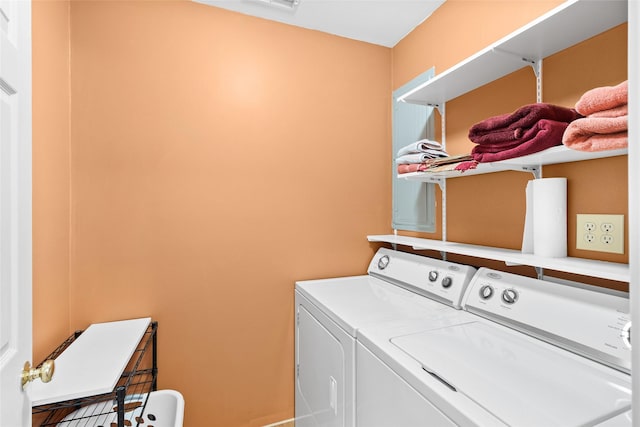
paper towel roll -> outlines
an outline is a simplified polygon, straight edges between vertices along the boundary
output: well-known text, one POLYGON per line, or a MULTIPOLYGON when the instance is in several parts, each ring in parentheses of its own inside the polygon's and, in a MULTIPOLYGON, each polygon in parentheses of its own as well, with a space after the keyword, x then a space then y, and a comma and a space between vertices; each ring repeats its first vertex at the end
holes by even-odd
POLYGON ((548 257, 567 257, 567 251, 567 182, 566 178, 545 178, 531 181, 531 189, 533 225, 533 255, 548 257))

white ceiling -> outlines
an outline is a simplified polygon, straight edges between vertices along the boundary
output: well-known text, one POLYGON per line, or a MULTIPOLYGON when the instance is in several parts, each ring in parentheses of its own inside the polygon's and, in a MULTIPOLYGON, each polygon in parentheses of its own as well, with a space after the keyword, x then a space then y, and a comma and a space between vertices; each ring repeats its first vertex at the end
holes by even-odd
POLYGON ((299 4, 293 10, 277 5, 271 5, 261 0, 193 0, 197 2, 238 12, 249 15, 328 33, 392 48, 405 36, 432 14, 446 0, 299 0, 299 4))

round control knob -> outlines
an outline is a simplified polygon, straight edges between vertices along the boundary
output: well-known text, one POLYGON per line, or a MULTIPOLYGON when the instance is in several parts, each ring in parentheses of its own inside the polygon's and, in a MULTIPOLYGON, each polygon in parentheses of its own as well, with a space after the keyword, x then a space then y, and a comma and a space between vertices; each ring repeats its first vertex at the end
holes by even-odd
POLYGON ((436 270, 432 270, 431 272, 430 270, 428 277, 430 282, 435 282, 438 278, 439 274, 436 270))
POLYGON ((441 283, 442 287, 446 289, 452 286, 453 282, 452 278, 449 276, 448 276, 444 278, 443 279, 441 283))
POLYGON ((388 255, 385 255, 381 257, 378 262, 378 269, 380 270, 384 270, 388 265, 390 261, 390 259, 388 255))
POLYGON ((481 298, 481 299, 486 300, 492 297, 494 292, 494 290, 492 286, 488 285, 483 285, 480 289, 479 294, 481 298))
POLYGON ((502 300, 507 304, 514 304, 518 299, 518 294, 516 290, 512 289, 505 289, 502 293, 502 300))

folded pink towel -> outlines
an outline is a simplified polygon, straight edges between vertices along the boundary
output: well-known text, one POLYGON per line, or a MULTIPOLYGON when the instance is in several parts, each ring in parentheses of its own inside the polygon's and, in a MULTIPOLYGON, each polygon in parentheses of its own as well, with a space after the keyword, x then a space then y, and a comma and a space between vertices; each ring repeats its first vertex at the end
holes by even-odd
POLYGON ((627 147, 628 143, 627 128, 628 130, 628 115, 617 117, 597 117, 591 116, 573 121, 567 128, 564 133, 562 140, 563 144, 570 148, 582 151, 603 151, 623 148, 627 147))
POLYGON ((523 135, 521 143, 506 149, 497 145, 486 147, 482 145, 475 146, 472 150, 473 159, 479 162, 493 162, 527 155, 535 153, 557 145, 561 145, 563 134, 569 123, 559 121, 547 120, 544 119, 539 121, 523 135))
POLYGON ((539 121, 544 119, 568 123, 582 116, 576 110, 551 104, 541 103, 536 103, 523 106, 513 113, 496 116, 486 119, 472 126, 469 131, 469 139, 476 144, 491 144, 516 141, 522 138, 525 133, 539 121))
POLYGON ((628 116, 628 104, 625 104, 611 109, 595 112, 587 116, 590 117, 607 117, 611 118, 613 117, 628 116))
POLYGON ((586 151, 591 152, 611 150, 627 148, 628 144, 628 132, 627 131, 611 134, 600 134, 580 135, 573 138, 564 144, 569 148, 579 151, 586 151))
POLYGON ((397 173, 400 174, 411 173, 413 172, 424 171, 430 166, 428 164, 422 163, 416 163, 414 164, 398 164, 397 167, 397 173))
POLYGON ((592 89, 584 93, 575 105, 575 109, 582 115, 587 116, 599 111, 608 110, 615 108, 628 103, 628 82, 626 80, 615 86, 605 86, 592 89))
POLYGON ((590 116, 579 119, 569 124, 565 132, 565 136, 562 140, 570 139, 572 133, 610 134, 625 131, 628 129, 628 115, 615 117, 602 117, 590 116))

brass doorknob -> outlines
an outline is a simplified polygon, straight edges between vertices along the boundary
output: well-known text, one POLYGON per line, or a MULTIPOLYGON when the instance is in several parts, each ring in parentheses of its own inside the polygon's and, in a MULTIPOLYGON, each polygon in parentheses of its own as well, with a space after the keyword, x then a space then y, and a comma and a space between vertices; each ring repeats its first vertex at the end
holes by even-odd
POLYGON ((21 381, 23 390, 27 383, 32 381, 39 377, 43 383, 50 382, 53 376, 55 369, 55 365, 54 360, 51 359, 44 362, 40 368, 31 368, 30 362, 26 361, 21 375, 21 381))

